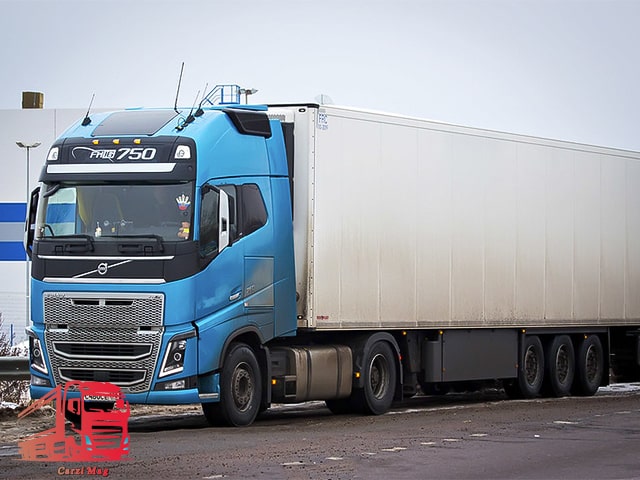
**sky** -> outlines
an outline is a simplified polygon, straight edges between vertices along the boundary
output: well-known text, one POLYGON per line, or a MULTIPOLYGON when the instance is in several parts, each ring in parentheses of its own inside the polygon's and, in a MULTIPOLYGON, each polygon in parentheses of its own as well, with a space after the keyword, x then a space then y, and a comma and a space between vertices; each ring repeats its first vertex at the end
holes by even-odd
POLYGON ((314 102, 321 93, 330 97, 335 104, 394 113, 457 124, 640 151, 640 0, 238 0, 0 0, 0 109, 20 109, 22 91, 44 91, 46 108, 86 108, 95 92, 94 108, 173 106, 182 61, 185 65, 179 104, 190 106, 205 86, 230 83, 259 90, 250 100, 257 103, 314 102))

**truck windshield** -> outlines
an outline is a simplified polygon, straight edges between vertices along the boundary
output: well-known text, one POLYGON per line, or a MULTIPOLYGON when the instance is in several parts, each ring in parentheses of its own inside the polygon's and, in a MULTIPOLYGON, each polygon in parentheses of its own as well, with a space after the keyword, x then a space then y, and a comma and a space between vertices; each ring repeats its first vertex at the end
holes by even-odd
POLYGON ((62 236, 89 236, 107 241, 111 238, 127 236, 148 236, 161 237, 163 241, 183 241, 191 238, 190 228, 192 220, 193 181, 175 184, 45 184, 42 189, 38 209, 36 229, 36 238, 50 238, 62 236))

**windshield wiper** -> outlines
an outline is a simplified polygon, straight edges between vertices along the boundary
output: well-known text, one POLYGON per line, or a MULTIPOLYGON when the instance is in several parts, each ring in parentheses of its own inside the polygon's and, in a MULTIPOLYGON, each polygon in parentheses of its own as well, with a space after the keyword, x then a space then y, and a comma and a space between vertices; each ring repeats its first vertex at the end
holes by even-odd
POLYGON ((119 235, 115 236, 109 235, 103 235, 102 237, 118 238, 118 240, 122 240, 127 243, 118 243, 118 251, 121 253, 147 253, 164 252, 164 246, 162 236, 155 234, 132 234, 130 235, 119 235))
POLYGON ((69 234, 65 235, 60 235, 53 237, 44 237, 39 240, 44 241, 60 243, 64 243, 63 249, 65 253, 84 253, 90 251, 94 251, 94 242, 92 236, 84 234, 69 234))

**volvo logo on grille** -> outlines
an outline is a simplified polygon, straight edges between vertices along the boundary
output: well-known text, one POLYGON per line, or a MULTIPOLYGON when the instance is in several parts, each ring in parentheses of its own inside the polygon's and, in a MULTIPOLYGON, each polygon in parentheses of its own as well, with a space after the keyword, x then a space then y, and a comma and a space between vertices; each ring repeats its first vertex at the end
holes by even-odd
MULTIPOLYGON (((112 269, 132 262, 131 258, 117 263, 113 263, 109 265, 108 262, 102 262, 98 264, 96 269, 84 272, 74 276, 74 279, 82 278, 97 274, 101 276, 106 275, 108 271, 112 269)), ((110 281, 106 279, 102 281, 110 281)))

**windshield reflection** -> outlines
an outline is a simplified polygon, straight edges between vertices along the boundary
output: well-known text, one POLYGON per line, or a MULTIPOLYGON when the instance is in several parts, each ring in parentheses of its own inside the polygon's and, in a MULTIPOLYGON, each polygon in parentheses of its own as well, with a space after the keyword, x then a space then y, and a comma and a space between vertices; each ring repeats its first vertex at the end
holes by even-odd
POLYGON ((165 241, 179 241, 191 238, 190 226, 192 222, 193 181, 178 184, 96 185, 61 185, 57 184, 45 185, 40 198, 36 231, 37 238, 49 238, 67 235, 88 235, 98 239, 108 239, 112 237, 149 235, 161 237, 165 241))

